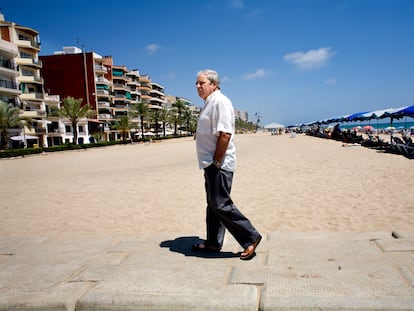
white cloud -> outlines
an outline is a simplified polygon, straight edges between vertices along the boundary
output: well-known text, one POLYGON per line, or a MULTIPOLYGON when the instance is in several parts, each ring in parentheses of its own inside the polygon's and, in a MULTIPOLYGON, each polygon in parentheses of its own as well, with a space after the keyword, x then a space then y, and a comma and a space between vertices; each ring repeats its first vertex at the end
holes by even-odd
POLYGON ((326 79, 325 84, 331 85, 336 84, 336 79, 335 78, 331 78, 327 80, 326 79))
POLYGON ((157 44, 150 44, 145 47, 145 48, 149 54, 153 54, 157 52, 160 48, 161 47, 157 44))
POLYGON ((174 74, 176 73, 171 72, 162 76, 164 77, 162 78, 170 79, 174 79, 176 75, 174 74))
POLYGON ((235 8, 240 9, 244 8, 244 1, 242 0, 231 0, 230 2, 232 7, 235 8))
POLYGON ((329 48, 318 48, 320 49, 315 49, 304 52, 300 51, 287 54, 284 56, 284 60, 285 60, 296 65, 301 69, 307 70, 312 69, 316 69, 321 67, 326 64, 329 59, 336 53, 329 48))
POLYGON ((248 73, 244 75, 243 74, 243 79, 248 80, 250 80, 260 78, 267 76, 271 74, 271 72, 264 70, 266 69, 260 68, 262 69, 258 69, 253 73, 248 73))
POLYGON ((220 81, 223 82, 230 81, 230 77, 228 76, 223 76, 225 77, 220 77, 220 81))
POLYGON ((262 15, 262 10, 260 9, 257 9, 249 11, 246 15, 247 18, 254 18, 261 17, 262 15))

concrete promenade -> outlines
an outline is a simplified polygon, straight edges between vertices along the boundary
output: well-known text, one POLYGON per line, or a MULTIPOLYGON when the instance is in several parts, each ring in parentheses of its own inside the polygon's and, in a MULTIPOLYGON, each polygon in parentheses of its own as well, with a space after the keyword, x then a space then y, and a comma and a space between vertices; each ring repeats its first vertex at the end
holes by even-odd
POLYGON ((257 251, 257 256, 247 263, 238 259, 240 248, 229 234, 222 252, 216 254, 202 253, 191 251, 191 245, 199 241, 199 236, 164 234, 141 236, 67 236, 0 236, 0 310, 74 310, 78 311, 95 310, 315 310, 414 310, 414 231, 396 232, 344 233, 335 232, 323 233, 293 233, 273 232, 264 237, 257 251))

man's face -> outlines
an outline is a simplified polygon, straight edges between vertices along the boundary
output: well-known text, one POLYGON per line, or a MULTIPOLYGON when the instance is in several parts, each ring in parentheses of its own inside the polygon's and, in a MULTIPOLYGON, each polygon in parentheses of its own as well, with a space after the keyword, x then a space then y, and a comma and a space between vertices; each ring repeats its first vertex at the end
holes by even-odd
POLYGON ((197 78, 196 85, 197 91, 199 96, 204 100, 212 93, 217 89, 216 84, 211 82, 204 74, 200 74, 197 78))

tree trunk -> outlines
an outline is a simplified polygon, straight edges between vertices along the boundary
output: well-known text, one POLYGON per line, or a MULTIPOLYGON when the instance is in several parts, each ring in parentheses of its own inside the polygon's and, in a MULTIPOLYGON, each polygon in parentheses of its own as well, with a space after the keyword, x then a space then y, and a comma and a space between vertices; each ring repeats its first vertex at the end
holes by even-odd
POLYGON ((143 124, 144 119, 141 115, 141 126, 142 140, 145 141, 144 138, 144 122, 143 124))
POLYGON ((73 144, 78 145, 78 133, 77 122, 72 122, 73 136, 73 144))

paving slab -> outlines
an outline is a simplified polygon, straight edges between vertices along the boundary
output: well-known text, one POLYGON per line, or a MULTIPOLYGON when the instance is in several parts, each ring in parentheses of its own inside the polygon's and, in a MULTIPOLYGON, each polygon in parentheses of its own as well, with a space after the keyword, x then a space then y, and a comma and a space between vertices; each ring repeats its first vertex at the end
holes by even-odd
POLYGON ((171 234, 136 236, 74 236, 50 237, 46 236, 0 237, 0 310, 65 310, 69 311, 104 310, 414 310, 414 232, 329 233, 314 233, 273 232, 263 238, 256 257, 247 262, 239 260, 240 246, 228 235, 221 253, 193 252, 190 247, 201 240, 195 235, 178 236, 171 234))

